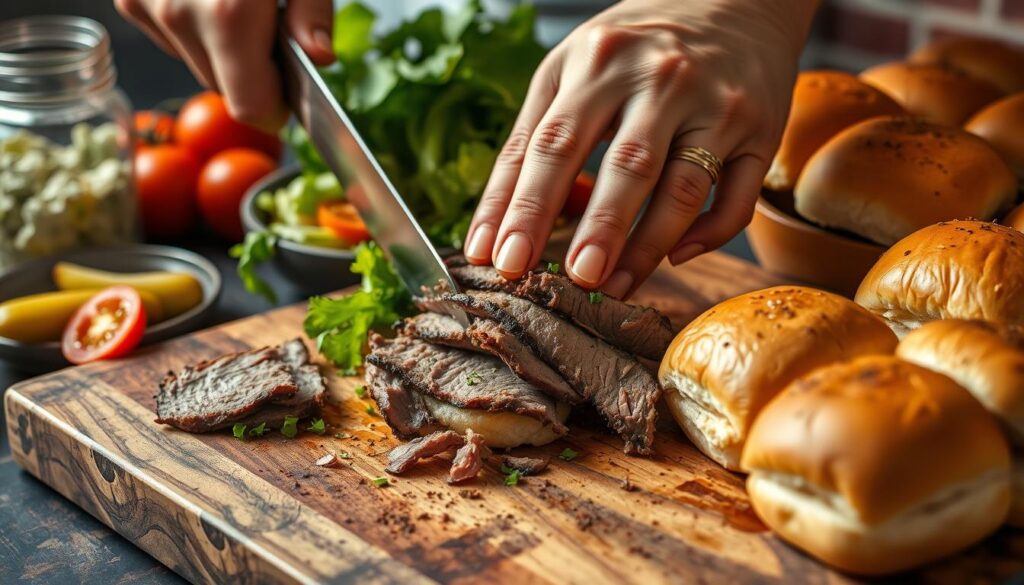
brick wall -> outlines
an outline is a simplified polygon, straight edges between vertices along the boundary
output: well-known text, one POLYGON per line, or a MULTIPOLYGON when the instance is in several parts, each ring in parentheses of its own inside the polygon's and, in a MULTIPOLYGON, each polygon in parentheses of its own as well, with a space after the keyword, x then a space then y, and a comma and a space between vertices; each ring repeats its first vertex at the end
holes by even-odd
POLYGON ((856 71, 877 63, 901 58, 910 51, 932 39, 948 36, 972 36, 999 39, 1024 48, 1024 0, 823 0, 803 61, 805 67, 834 67, 856 71))

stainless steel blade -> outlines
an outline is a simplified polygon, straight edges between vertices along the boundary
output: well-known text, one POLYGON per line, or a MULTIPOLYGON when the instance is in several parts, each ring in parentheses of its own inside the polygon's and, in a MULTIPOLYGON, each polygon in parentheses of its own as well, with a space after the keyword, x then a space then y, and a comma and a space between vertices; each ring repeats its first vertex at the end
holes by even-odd
MULTIPOLYGON (((357 210, 374 239, 392 262, 400 278, 415 296, 429 295, 440 285, 454 292, 458 287, 441 258, 345 112, 328 88, 314 65, 282 26, 279 31, 280 63, 283 71, 286 101, 326 164, 344 185, 359 184, 363 193, 348 191, 350 201, 357 210)), ((464 324, 469 324, 466 315, 460 312, 454 316, 464 324)))

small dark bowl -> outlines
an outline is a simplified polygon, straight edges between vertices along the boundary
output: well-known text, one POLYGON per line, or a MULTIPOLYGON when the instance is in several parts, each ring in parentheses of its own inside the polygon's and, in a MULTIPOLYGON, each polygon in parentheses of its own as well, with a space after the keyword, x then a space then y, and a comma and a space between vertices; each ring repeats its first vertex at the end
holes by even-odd
MULTIPOLYGON (((56 290, 51 273, 56 262, 65 261, 110 272, 125 272, 171 271, 188 273, 196 277, 204 291, 200 304, 186 312, 147 328, 141 344, 149 344, 195 330, 205 322, 213 309, 222 287, 221 277, 215 266, 198 254, 176 247, 136 244, 130 244, 77 250, 24 263, 0 275, 0 302, 28 295, 56 290)), ((41 372, 56 369, 68 365, 57 342, 26 344, 0 336, 0 358, 27 372, 41 372)))
MULTIPOLYGON (((300 292, 307 295, 320 294, 344 288, 359 282, 359 276, 349 271, 354 258, 354 251, 311 246, 279 238, 273 260, 273 266, 296 285, 300 292)), ((255 206, 259 194, 265 191, 272 192, 285 187, 301 173, 298 165, 290 165, 277 170, 254 185, 248 190, 240 206, 242 224, 246 231, 267 231, 269 224, 269 218, 266 213, 255 206)))

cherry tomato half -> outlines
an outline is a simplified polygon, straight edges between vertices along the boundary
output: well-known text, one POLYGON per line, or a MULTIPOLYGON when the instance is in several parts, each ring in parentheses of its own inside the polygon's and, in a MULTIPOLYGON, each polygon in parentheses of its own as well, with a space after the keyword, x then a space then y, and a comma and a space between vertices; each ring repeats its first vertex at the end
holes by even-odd
POLYGON ((199 208, 206 223, 220 236, 230 241, 240 241, 244 236, 239 210, 241 202, 247 190, 256 182, 275 169, 275 161, 262 152, 245 148, 233 148, 216 154, 203 168, 200 174, 197 192, 199 208))
POLYGON ((217 153, 232 148, 252 148, 263 152, 275 160, 280 156, 282 147, 281 142, 278 137, 237 121, 230 116, 223 98, 215 92, 207 91, 190 98, 184 105, 178 114, 174 129, 174 142, 191 149, 201 161, 205 161, 217 153))
POLYGON ((594 189, 595 181, 594 177, 589 173, 584 171, 578 175, 571 189, 567 199, 563 207, 562 213, 569 217, 578 217, 582 216, 586 209, 594 189))
POLYGON ((370 236, 366 226, 353 205, 342 200, 323 201, 317 208, 317 221, 319 225, 328 229, 346 243, 353 246, 361 242, 369 240, 370 236))
POLYGON ((80 307, 67 324, 62 337, 62 353, 69 362, 77 364, 123 356, 136 347, 141 340, 146 326, 146 317, 141 298, 137 291, 127 286, 113 286, 99 292, 80 307))

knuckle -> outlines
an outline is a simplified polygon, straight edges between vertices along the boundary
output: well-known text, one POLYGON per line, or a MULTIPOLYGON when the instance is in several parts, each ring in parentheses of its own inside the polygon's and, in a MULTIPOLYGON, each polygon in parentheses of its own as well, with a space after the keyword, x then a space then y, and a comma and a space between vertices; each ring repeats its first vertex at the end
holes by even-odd
POLYGON ((496 162, 501 165, 506 166, 520 166, 523 164, 531 136, 529 129, 524 127, 516 127, 510 134, 500 152, 497 158, 496 162))
POLYGON ((575 124, 566 117, 554 117, 540 125, 533 137, 531 152, 542 158, 562 161, 572 158, 576 151, 579 140, 575 124))
POLYGON ((621 27, 601 24, 591 27, 587 32, 585 44, 590 66, 594 71, 603 68, 614 55, 618 53, 623 43, 630 33, 621 27))
MULTIPOLYGON (((702 210, 707 196, 707 190, 702 182, 694 173, 687 168, 687 172, 680 172, 671 177, 668 190, 669 201, 678 214, 690 216, 696 214, 702 210)), ((701 169, 694 169, 698 172, 705 172, 701 169)))
POLYGON ((212 18, 222 26, 229 26, 238 25, 246 12, 246 0, 218 0, 212 4, 212 18))
POLYGON ((619 210, 597 207, 592 210, 588 210, 588 216, 585 220, 591 224, 596 231, 625 235, 631 224, 619 210))
POLYGON ((172 1, 165 0, 156 6, 153 16, 156 20, 172 30, 187 25, 189 18, 188 8, 181 3, 172 1))
POLYGON ((514 198, 509 208, 509 215, 511 219, 521 221, 524 223, 532 223, 545 217, 547 213, 547 208, 540 197, 531 194, 514 198))
POLYGON ((654 61, 652 73, 655 85, 660 88, 679 91, 685 88, 692 76, 693 68, 692 62, 688 56, 678 51, 671 51, 660 54, 654 61))
POLYGON ((606 164, 616 172, 633 179, 646 182, 655 179, 660 170, 661 162, 649 143, 638 141, 624 141, 611 149, 606 156, 606 164))
POLYGON ((719 103, 720 117, 724 124, 729 124, 744 121, 752 118, 753 106, 753 102, 747 92, 741 89, 730 89, 723 92, 720 98, 719 103))

